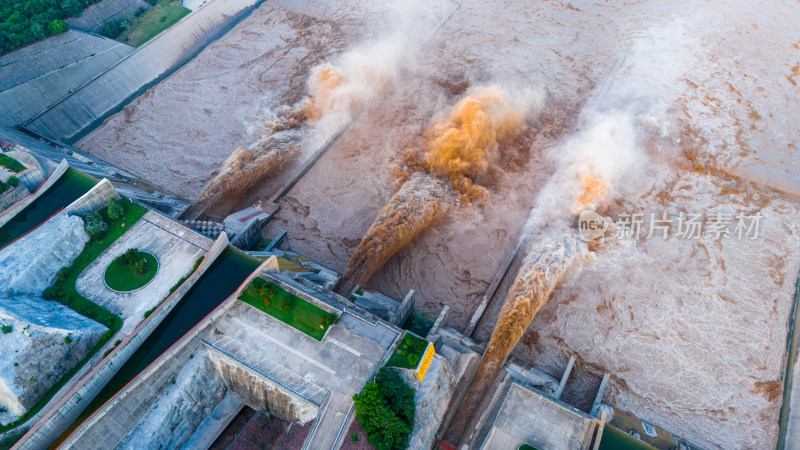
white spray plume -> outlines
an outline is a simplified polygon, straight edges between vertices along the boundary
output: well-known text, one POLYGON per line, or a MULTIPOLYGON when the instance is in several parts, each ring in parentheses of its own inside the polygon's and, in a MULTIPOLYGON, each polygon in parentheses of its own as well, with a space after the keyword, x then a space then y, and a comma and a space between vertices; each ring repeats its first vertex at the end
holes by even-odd
POLYGON ((371 33, 372 37, 337 57, 313 68, 307 83, 309 93, 318 109, 318 116, 314 126, 322 139, 326 139, 346 125, 360 109, 373 102, 395 83, 402 71, 413 71, 417 66, 417 55, 421 47, 432 35, 453 5, 449 0, 414 0, 392 3, 388 10, 381 11, 384 20, 377 20, 371 33))
POLYGON ((615 197, 624 190, 625 178, 645 162, 645 156, 637 147, 637 134, 633 115, 621 110, 601 113, 592 112, 584 114, 577 132, 555 150, 551 156, 556 162, 556 170, 539 194, 525 228, 527 232, 541 225, 559 221, 568 221, 577 215, 581 210, 594 208, 600 203, 615 197), (595 187, 599 192, 582 202, 581 197, 586 196, 587 179, 599 183, 595 187))
POLYGON ((539 193, 526 225, 523 237, 536 232, 544 226, 568 227, 580 211, 594 208, 605 202, 624 195, 636 195, 656 181, 644 179, 648 158, 642 145, 641 130, 647 129, 649 133, 666 137, 671 126, 668 116, 676 98, 674 86, 686 72, 690 64, 689 51, 695 47, 691 37, 686 35, 683 23, 676 20, 643 32, 633 41, 630 49, 604 81, 600 83, 581 113, 575 132, 551 152, 550 157, 555 163, 555 172, 539 193))
POLYGON ((401 69, 409 67, 413 61, 414 48, 408 39, 395 35, 365 44, 352 49, 330 62, 323 63, 314 67, 308 80, 308 91, 314 103, 318 116, 314 126, 324 140, 328 138, 352 120, 354 115, 363 107, 373 102, 394 83, 401 69))

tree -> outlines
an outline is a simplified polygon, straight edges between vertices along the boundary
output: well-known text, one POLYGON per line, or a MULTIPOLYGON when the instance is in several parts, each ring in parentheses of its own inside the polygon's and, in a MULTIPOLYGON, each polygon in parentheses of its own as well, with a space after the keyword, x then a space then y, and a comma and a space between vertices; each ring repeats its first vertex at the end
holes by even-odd
POLYGON ((108 229, 108 225, 103 219, 101 215, 97 212, 85 215, 83 218, 85 223, 85 230, 90 237, 94 238, 98 238, 105 234, 108 229))
POLYGON ((130 248, 124 252, 119 258, 120 259, 120 263, 126 266, 131 266, 136 263, 139 259, 139 252, 137 248, 130 248))
POLYGON ((396 372, 382 368, 376 378, 376 382, 367 383, 362 392, 354 396, 355 408, 357 418, 368 436, 368 442, 380 450, 398 450, 405 449, 408 444, 408 437, 412 430, 415 413, 414 394, 413 390, 407 386, 396 372))
POLYGON ((68 29, 68 24, 64 20, 60 19, 56 19, 51 21, 48 26, 48 30, 50 35, 57 35, 66 32, 68 29))
POLYGON ((19 180, 16 176, 11 176, 7 181, 7 182, 10 186, 14 187, 18 186, 20 181, 19 180))
POLYGON ((125 215, 125 210, 120 200, 116 198, 112 198, 109 202, 107 208, 107 214, 110 220, 117 220, 125 215))
POLYGON ((147 261, 144 259, 140 259, 133 264, 133 269, 136 274, 140 276, 144 275, 146 273, 147 269, 147 261))

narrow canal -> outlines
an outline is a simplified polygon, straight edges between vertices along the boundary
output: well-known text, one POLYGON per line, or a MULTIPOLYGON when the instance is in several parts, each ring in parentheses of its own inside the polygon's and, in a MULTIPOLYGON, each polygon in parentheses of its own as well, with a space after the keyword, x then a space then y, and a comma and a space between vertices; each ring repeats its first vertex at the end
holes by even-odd
POLYGON ((244 280, 260 265, 261 261, 239 250, 229 246, 218 258, 208 270, 142 345, 120 369, 106 386, 51 448, 55 448, 64 440, 86 419, 164 352, 168 349, 235 291, 244 280))
POLYGON ((91 189, 98 181, 76 170, 70 168, 62 175, 60 179, 37 199, 20 212, 11 220, 0 228, 0 249, 45 221, 54 214, 76 200, 91 189))

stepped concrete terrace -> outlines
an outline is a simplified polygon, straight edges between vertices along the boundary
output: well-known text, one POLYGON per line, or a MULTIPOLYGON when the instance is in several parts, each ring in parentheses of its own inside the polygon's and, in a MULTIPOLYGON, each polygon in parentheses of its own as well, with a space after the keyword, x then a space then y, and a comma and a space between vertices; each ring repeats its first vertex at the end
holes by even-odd
MULTIPOLYGON (((169 382, 188 368, 193 355, 202 355, 212 360, 229 393, 255 409, 272 413, 287 420, 296 420, 304 423, 315 417, 314 426, 303 448, 325 449, 337 448, 354 417, 352 396, 360 391, 387 358, 400 334, 398 329, 376 320, 341 311, 340 319, 320 342, 263 312, 237 299, 238 292, 142 373, 80 427, 64 444, 64 448, 113 448, 123 444, 133 432, 156 425, 148 423, 162 398, 171 397, 170 389, 193 389, 169 382)), ((180 427, 190 426, 196 432, 203 418, 194 417, 192 424, 182 423, 180 427)), ((181 411, 194 406, 178 404, 174 410, 181 411)), ((207 382, 208 377, 197 377, 197 383, 207 382)), ((175 423, 172 417, 165 417, 164 422, 175 423)), ((205 410, 212 411, 216 405, 208 404, 205 410)))

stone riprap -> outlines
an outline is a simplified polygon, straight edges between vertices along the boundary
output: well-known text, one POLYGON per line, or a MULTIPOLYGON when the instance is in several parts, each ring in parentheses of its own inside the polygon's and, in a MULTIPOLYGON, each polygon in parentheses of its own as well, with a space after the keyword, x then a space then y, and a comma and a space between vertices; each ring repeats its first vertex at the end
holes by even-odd
POLYGON ((85 232, 83 220, 78 217, 58 214, 30 233, 0 251, 0 293, 9 296, 17 294, 39 295, 54 282, 58 271, 67 266, 79 255, 89 238, 85 232))
POLYGON ((0 413, 0 423, 12 422, 35 404, 58 379, 85 357, 107 328, 57 303, 38 298, 44 290, 53 283, 59 270, 71 264, 81 251, 88 240, 81 218, 61 214, 54 217, 37 229, 0 251, 0 321, 7 331, 0 334, 0 406, 7 411, 0 413))
POLYGON ((409 438, 408 448, 432 448, 437 430, 441 424, 440 420, 445 414, 448 405, 452 396, 456 381, 454 377, 451 363, 439 355, 435 355, 422 381, 421 382, 411 370, 403 369, 398 370, 406 383, 415 391, 415 413, 414 428, 409 438))
POLYGON ((9 332, 0 333, 0 407, 6 410, 0 413, 0 424, 7 424, 17 419, 36 403, 62 376, 84 358, 97 343, 107 328, 58 303, 31 296, 4 297, 0 294, 0 324, 11 328, 9 332))

